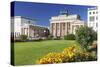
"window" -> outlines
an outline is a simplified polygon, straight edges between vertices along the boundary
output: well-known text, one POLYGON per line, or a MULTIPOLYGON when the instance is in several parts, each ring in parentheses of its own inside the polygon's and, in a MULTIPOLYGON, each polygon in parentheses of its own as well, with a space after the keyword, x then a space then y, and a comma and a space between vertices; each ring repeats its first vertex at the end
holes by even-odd
POLYGON ((93 23, 89 23, 89 26, 92 27, 93 27, 93 23))
POLYGON ((98 20, 98 17, 96 15, 96 20, 98 20))
POLYGON ((98 12, 95 13, 98 14, 98 12))
POLYGON ((89 19, 89 21, 94 21, 95 19, 94 15, 93 17, 92 15, 89 19))
POLYGON ((91 15, 91 12, 88 13, 91 15))
POLYGON ((95 14, 95 12, 92 13, 95 14))
POLYGON ((98 23, 96 23, 96 27, 98 27, 98 23))

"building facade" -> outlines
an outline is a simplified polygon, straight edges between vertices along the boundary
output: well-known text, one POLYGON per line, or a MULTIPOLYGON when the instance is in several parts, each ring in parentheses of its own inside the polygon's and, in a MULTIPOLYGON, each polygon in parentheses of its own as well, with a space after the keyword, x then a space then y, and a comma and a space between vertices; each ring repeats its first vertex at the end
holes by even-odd
POLYGON ((88 27, 90 27, 95 31, 97 31, 98 25, 98 11, 97 7, 93 7, 95 8, 88 8, 88 27))
POLYGON ((77 32, 75 32, 77 28, 78 28, 85 25, 84 21, 80 20, 80 16, 76 14, 77 15, 69 15, 67 11, 63 11, 65 12, 60 12, 60 15, 51 17, 50 22, 50 32, 55 38, 58 37, 63 37, 68 34, 74 34, 77 32))
POLYGON ((29 39, 30 38, 43 37, 45 37, 48 33, 49 32, 48 28, 42 26, 36 25, 36 21, 33 19, 27 18, 20 16, 13 16, 15 17, 11 17, 11 35, 15 37, 13 38, 17 38, 21 36, 19 35, 27 35, 29 39))

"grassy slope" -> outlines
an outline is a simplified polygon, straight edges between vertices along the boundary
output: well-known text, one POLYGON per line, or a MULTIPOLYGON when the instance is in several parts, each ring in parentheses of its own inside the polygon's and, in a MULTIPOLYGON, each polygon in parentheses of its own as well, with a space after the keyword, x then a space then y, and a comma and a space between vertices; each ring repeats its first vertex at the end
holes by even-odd
POLYGON ((15 43, 14 49, 15 47, 15 65, 25 65, 29 64, 27 65, 35 64, 36 63, 36 59, 37 60, 46 54, 50 52, 59 52, 63 51, 63 49, 67 47, 72 45, 77 44, 75 41, 59 40, 47 40, 47 41, 33 42, 23 42, 17 43, 19 42, 15 43))

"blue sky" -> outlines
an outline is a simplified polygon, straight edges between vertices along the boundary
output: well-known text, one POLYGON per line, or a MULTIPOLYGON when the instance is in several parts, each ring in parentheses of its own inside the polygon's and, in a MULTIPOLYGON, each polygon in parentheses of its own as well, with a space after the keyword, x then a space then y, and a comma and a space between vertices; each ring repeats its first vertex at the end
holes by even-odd
POLYGON ((86 22, 87 22, 87 8, 96 7, 94 6, 89 6, 75 5, 61 4, 56 4, 42 3, 27 2, 15 1, 13 3, 12 1, 11 9, 12 11, 11 16, 20 16, 27 17, 33 19, 37 19, 37 20, 36 24, 44 26, 49 26, 50 23, 49 20, 52 16, 56 16, 60 14, 60 11, 62 11, 66 9, 67 11, 68 9, 68 13, 71 14, 76 14, 80 15, 81 19, 86 22), (14 12, 13 10, 14 8, 14 12))

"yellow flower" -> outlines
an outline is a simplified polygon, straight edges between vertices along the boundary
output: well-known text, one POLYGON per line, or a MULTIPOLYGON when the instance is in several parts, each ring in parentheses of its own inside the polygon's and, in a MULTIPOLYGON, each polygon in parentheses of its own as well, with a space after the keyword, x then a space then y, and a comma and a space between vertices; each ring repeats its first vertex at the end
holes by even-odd
POLYGON ((38 64, 46 64, 57 63, 61 63, 65 61, 70 62, 68 61, 73 61, 73 57, 75 56, 75 52, 76 50, 75 46, 70 47, 66 48, 65 48, 62 53, 54 53, 56 52, 49 53, 39 60, 38 64))

